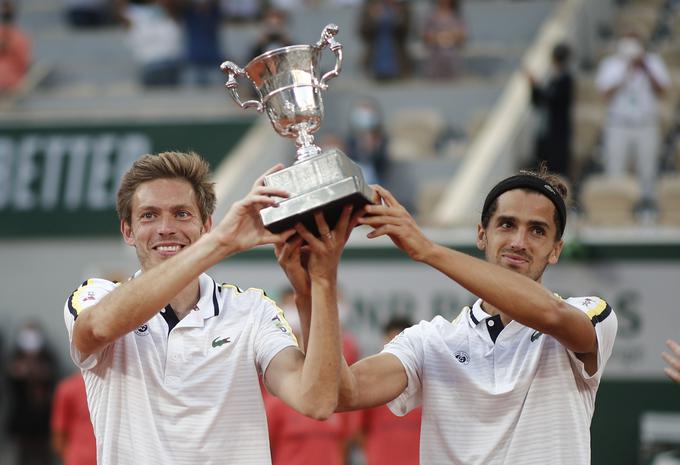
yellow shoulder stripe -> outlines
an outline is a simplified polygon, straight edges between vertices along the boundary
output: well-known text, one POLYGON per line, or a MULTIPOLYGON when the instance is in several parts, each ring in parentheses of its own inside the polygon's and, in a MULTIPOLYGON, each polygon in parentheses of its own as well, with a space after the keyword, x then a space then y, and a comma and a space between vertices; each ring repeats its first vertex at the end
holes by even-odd
POLYGON ((587 312, 587 316, 592 320, 593 318, 598 316, 602 314, 607 308, 608 306, 607 302, 601 299, 598 301, 597 306, 587 312))

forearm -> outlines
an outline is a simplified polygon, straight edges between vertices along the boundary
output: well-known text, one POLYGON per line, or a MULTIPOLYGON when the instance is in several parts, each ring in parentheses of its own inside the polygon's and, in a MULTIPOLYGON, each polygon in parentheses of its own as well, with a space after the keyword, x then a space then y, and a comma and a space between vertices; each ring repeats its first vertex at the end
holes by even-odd
POLYGON ((302 351, 307 353, 307 344, 309 339, 309 335, 311 322, 311 317, 312 305, 311 294, 307 293, 302 293, 296 290, 295 293, 295 301, 300 321, 300 328, 302 340, 300 342, 302 351))
POLYGON ((227 246, 220 246, 216 238, 207 233, 198 241, 187 248, 177 255, 146 271, 136 278, 123 284, 114 290, 94 306, 82 312, 76 321, 74 339, 79 350, 85 354, 94 352, 138 327, 147 321, 183 289, 190 284, 205 270, 217 263, 231 252, 227 246))
POLYGON ((355 409, 355 406, 358 396, 357 386, 358 387, 356 379, 345 359, 342 356, 340 368, 338 399, 337 411, 346 411, 355 409))
POLYGON ((520 274, 460 252, 436 244, 422 260, 426 263, 448 276, 473 294, 497 308, 509 317, 525 325, 541 331, 546 331, 550 329, 554 310, 561 300, 540 284, 520 274))
POLYGON ((337 403, 338 379, 341 356, 340 330, 337 307, 337 295, 335 279, 316 279, 312 277, 311 298, 312 307, 309 336, 307 343, 307 349, 300 381, 301 395, 324 410, 329 409, 329 414, 334 410, 337 403))

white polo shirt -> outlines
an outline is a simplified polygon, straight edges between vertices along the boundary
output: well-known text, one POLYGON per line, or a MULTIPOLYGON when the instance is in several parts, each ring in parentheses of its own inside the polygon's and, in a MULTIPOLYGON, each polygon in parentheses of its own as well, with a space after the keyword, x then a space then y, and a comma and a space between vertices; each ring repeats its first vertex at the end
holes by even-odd
POLYGON ((512 321, 498 333, 499 317, 490 317, 481 307, 481 299, 472 308, 466 307, 454 321, 450 322, 439 316, 428 322, 424 321, 404 331, 385 347, 383 351, 398 356, 405 368, 409 382, 404 392, 388 405, 396 415, 404 415, 421 404, 423 408, 420 459, 421 465, 447 464, 456 465, 584 465, 590 463, 590 426, 598 384, 605 365, 611 353, 617 329, 617 318, 604 300, 594 297, 567 298, 568 303, 587 313, 594 325, 598 341, 598 371, 590 377, 579 359, 555 339, 512 321), (494 344, 492 334, 498 336, 494 344))
POLYGON ((251 289, 244 292, 234 286, 218 285, 205 273, 199 279, 200 298, 196 308, 180 321, 168 305, 146 323, 95 354, 83 358, 73 343, 73 326, 78 313, 97 302, 118 285, 106 280, 90 279, 74 292, 65 305, 64 314, 71 345, 71 358, 83 370, 88 402, 97 442, 97 464, 102 465, 124 465, 137 463, 146 465, 271 464, 266 417, 257 373, 264 373, 273 357, 284 348, 298 345, 281 311, 261 290, 251 289))

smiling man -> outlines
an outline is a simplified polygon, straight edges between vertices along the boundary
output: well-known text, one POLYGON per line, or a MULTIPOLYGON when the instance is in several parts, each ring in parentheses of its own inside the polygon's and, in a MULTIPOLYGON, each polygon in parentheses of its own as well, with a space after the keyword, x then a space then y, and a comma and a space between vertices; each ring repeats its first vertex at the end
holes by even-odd
POLYGON ((233 205, 222 221, 213 226, 211 216, 216 202, 207 163, 195 154, 169 152, 141 157, 123 177, 116 202, 124 241, 135 248, 141 268, 130 281, 120 284, 102 279, 89 279, 68 298, 64 310, 72 358, 83 373, 97 445, 97 464, 104 465, 150 464, 154 465, 235 464, 270 464, 267 424, 258 375, 262 375, 268 390, 298 412, 317 419, 328 418, 336 407, 341 361, 336 282, 339 258, 350 231, 350 209, 345 209, 333 232, 318 214, 317 225, 324 234, 318 239, 298 225, 296 243, 305 240, 306 259, 304 272, 310 284, 308 292, 300 296, 314 310, 305 340, 306 354, 300 349, 281 310, 258 289, 241 290, 236 286, 217 283, 203 272, 230 255, 267 243, 283 244, 295 231, 273 234, 263 227, 258 210, 276 204, 276 197, 286 197, 288 193, 262 185, 263 176, 256 181, 248 196, 233 205))
POLYGON ((383 204, 366 206, 367 215, 358 221, 373 227, 368 237, 388 236, 413 259, 430 265, 480 298, 470 307, 465 307, 452 323, 439 316, 406 329, 379 353, 342 370, 339 410, 349 410, 387 404, 398 416, 422 405, 420 465, 444 464, 465 465, 536 464, 569 465, 590 463, 590 426, 598 384, 613 347, 618 322, 607 302, 597 297, 561 298, 540 284, 547 265, 557 263, 563 244, 562 237, 566 223, 566 186, 543 170, 538 173, 524 172, 501 181, 492 189, 485 200, 477 233, 477 247, 485 253, 485 261, 436 244, 426 238, 408 213, 386 189, 376 187, 383 204))

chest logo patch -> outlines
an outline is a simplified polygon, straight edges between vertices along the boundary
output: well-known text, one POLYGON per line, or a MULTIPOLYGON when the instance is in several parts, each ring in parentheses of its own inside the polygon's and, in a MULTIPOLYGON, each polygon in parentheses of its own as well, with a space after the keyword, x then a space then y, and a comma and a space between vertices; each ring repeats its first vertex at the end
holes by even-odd
POLYGON ((139 327, 134 331, 136 335, 141 336, 145 336, 149 334, 148 324, 144 324, 139 327))
POLYGON ((219 336, 213 340, 212 343, 212 347, 214 348, 219 347, 230 342, 231 342, 229 337, 228 337, 221 339, 220 340, 219 336))
POLYGON ((534 331, 531 336, 530 338, 531 342, 533 342, 537 340, 543 334, 538 331, 534 331))
POLYGON ((459 362, 464 365, 468 365, 470 360, 469 354, 463 351, 458 351, 454 353, 454 358, 459 362))

